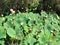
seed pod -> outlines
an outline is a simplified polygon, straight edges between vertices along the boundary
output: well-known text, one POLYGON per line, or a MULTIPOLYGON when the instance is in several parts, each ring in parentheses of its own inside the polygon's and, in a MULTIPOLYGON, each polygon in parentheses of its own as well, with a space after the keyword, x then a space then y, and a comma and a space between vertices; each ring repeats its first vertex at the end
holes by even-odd
POLYGON ((36 23, 36 19, 34 17, 34 25, 36 23))
POLYGON ((31 28, 28 28, 28 32, 30 33, 31 32, 31 28))
POLYGON ((31 20, 30 16, 28 19, 31 20))
POLYGON ((38 16, 38 20, 40 17, 41 16, 38 16))
POLYGON ((22 25, 23 25, 23 22, 19 23, 22 25))
POLYGON ((53 32, 55 34, 59 31, 54 29, 53 32))
POLYGON ((55 33, 51 32, 53 35, 54 37, 55 35, 55 33))
POLYGON ((12 17, 12 20, 16 19, 14 18, 16 17, 12 17))
POLYGON ((7 30, 7 28, 4 28, 4 30, 7 30))
POLYGON ((38 33, 43 32, 41 30, 37 30, 38 33))

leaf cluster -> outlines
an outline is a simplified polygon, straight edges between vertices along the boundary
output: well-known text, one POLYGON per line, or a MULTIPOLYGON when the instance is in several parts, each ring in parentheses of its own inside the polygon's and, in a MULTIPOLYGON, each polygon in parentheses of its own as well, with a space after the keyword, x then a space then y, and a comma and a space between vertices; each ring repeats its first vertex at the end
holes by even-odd
POLYGON ((31 12, 27 13, 28 12, 24 13, 10 14, 9 16, 1 17, 0 18, 0 44, 3 45, 7 45, 3 43, 8 43, 10 45, 54 45, 58 43, 59 41, 60 43, 60 20, 59 15, 58 17, 56 13, 51 13, 51 11, 48 15, 46 12, 43 11, 39 14, 35 14, 31 12))

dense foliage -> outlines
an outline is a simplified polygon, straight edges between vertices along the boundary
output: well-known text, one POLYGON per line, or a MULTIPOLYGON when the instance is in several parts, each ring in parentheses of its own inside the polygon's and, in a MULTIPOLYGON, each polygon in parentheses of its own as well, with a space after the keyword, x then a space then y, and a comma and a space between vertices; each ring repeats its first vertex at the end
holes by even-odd
POLYGON ((0 3, 0 14, 8 15, 9 13, 9 9, 12 8, 17 11, 18 10, 20 10, 22 12, 29 11, 36 12, 40 12, 40 10, 44 9, 42 10, 52 11, 53 10, 57 12, 58 13, 60 13, 60 0, 1 0, 0 3))
POLYGON ((9 9, 12 8, 15 10, 20 10, 22 12, 28 11, 29 9, 29 11, 38 6, 40 0, 3 0, 1 1, 0 2, 0 14, 4 14, 9 13, 9 9))
POLYGON ((0 18, 0 45, 59 45, 60 43, 60 18, 56 15, 58 14, 51 12, 53 13, 50 12, 49 14, 43 11, 44 12, 42 12, 39 14, 35 14, 31 12, 29 14, 28 12, 24 13, 10 14, 9 16, 1 17, 0 18))

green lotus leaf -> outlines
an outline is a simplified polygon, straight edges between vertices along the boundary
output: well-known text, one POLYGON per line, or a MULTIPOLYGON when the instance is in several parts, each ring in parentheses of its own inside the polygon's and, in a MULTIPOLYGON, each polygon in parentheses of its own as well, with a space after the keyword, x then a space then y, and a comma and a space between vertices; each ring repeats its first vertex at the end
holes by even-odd
POLYGON ((2 26, 0 26, 0 40, 2 38, 6 38, 6 32, 2 26))
POLYGON ((10 37, 15 38, 16 37, 16 33, 12 28, 8 28, 7 33, 10 37))

